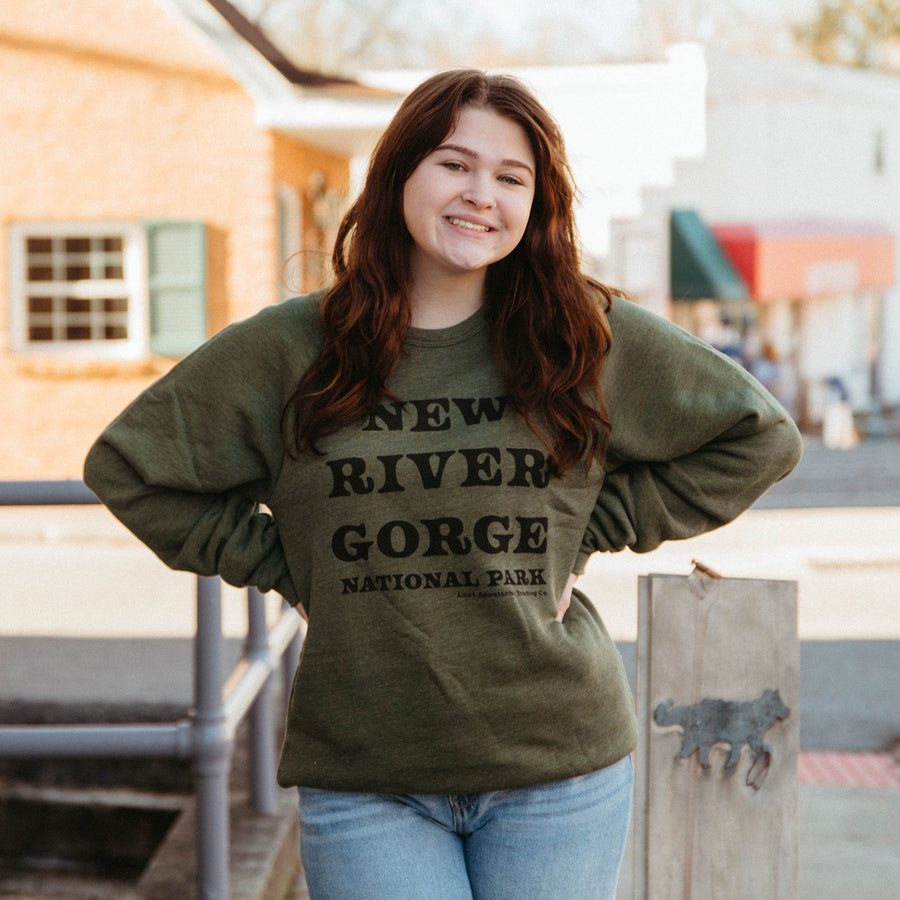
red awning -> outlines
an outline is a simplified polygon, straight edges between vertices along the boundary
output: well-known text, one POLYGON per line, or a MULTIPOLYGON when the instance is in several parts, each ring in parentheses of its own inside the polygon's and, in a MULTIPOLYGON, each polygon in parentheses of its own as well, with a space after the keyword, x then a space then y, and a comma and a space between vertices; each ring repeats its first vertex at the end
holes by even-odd
POLYGON ((754 300, 767 301, 848 293, 888 287, 895 283, 895 237, 885 227, 815 223, 789 223, 774 225, 727 224, 713 226, 712 230, 723 250, 747 284, 754 300))

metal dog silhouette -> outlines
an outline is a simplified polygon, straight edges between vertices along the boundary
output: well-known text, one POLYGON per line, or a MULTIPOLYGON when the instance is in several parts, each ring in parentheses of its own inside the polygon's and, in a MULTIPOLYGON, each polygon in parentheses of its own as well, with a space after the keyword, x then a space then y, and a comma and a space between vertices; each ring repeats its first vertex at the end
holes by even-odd
POLYGON ((707 698, 696 704, 672 707, 673 700, 662 701, 654 710, 654 719, 660 726, 680 724, 684 732, 683 746, 674 759, 687 758, 697 750, 701 767, 709 768, 709 751, 714 743, 722 742, 730 744, 730 752, 724 767, 728 770, 737 764, 743 744, 747 743, 759 756, 765 754, 767 769, 772 750, 764 742, 764 735, 777 721, 787 718, 791 712, 783 703, 778 690, 769 689, 753 701, 729 701, 707 698))

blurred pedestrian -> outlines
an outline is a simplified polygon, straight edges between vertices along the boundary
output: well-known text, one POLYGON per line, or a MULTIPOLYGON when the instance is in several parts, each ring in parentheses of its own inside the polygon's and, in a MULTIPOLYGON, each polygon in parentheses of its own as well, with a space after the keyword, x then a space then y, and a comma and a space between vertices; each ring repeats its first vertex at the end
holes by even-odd
POLYGON ((826 380, 827 397, 823 414, 823 444, 830 449, 850 449, 858 443, 859 438, 854 424, 853 415, 846 386, 841 378, 834 376, 826 380))
POLYGON ((101 499, 169 565, 280 593, 308 617, 308 633, 292 691, 278 780, 299 787, 301 854, 312 900, 456 900, 613 898, 630 816, 636 719, 621 659, 593 604, 573 586, 592 552, 650 551, 664 541, 690 537, 731 521, 797 464, 800 436, 784 411, 750 374, 702 342, 582 274, 574 226, 573 187, 558 126, 528 90, 513 78, 453 70, 434 76, 410 93, 376 147, 364 187, 341 225, 334 251, 334 282, 325 292, 283 302, 221 332, 145 392, 106 429, 88 455, 84 478, 101 499))

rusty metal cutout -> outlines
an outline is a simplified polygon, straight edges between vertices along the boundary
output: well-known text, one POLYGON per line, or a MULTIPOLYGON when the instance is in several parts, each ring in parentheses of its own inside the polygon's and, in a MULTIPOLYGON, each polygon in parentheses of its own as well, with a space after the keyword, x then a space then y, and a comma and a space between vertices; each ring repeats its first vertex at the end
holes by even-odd
POLYGON ((657 705, 652 716, 659 726, 680 725, 683 730, 683 745, 674 760, 690 757, 696 750, 701 767, 709 768, 709 753, 713 743, 722 742, 731 745, 724 769, 731 769, 737 764, 743 744, 747 743, 756 754, 747 777, 748 786, 759 789, 764 781, 771 761, 771 748, 764 743, 764 735, 776 722, 787 718, 790 712, 781 699, 779 691, 770 689, 752 701, 730 701, 706 698, 696 704, 674 707, 671 699, 657 705))

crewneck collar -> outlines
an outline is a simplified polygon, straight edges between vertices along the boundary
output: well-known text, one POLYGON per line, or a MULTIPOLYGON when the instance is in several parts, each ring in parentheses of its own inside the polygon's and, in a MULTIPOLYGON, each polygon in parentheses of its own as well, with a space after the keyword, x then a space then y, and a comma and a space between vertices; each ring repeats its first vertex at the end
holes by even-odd
POLYGON ((487 327, 488 321, 484 304, 470 316, 457 324, 444 328, 430 329, 410 327, 407 334, 406 343, 413 346, 432 347, 447 346, 463 342, 487 327))

